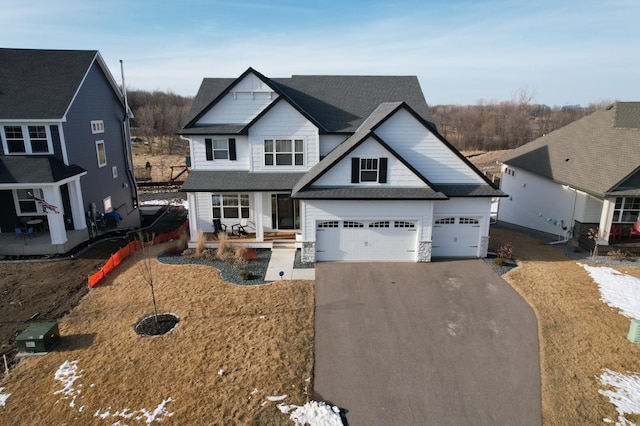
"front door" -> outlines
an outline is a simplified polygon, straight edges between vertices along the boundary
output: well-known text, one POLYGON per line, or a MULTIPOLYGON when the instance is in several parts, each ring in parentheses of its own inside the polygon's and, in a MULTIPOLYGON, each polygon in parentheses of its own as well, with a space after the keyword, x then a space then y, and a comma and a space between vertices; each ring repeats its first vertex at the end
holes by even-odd
POLYGON ((272 194, 272 213, 273 229, 286 230, 299 229, 299 201, 290 198, 289 194, 272 194))

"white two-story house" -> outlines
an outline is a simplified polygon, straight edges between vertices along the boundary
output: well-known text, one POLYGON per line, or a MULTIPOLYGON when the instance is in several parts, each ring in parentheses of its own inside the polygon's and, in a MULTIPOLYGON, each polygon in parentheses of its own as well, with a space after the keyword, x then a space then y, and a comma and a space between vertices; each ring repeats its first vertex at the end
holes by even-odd
POLYGON ((255 233, 256 247, 265 240, 265 233, 295 230, 300 236, 303 261, 430 261, 432 257, 484 257, 487 250, 491 199, 503 194, 439 134, 431 120, 427 105, 416 77, 380 76, 293 76, 289 78, 268 78, 250 68, 236 79, 208 78, 203 80, 186 124, 179 133, 190 141, 192 172, 181 189, 188 194, 191 239, 193 244, 199 231, 213 232, 213 220, 218 219, 229 227, 245 218, 248 231, 255 233))

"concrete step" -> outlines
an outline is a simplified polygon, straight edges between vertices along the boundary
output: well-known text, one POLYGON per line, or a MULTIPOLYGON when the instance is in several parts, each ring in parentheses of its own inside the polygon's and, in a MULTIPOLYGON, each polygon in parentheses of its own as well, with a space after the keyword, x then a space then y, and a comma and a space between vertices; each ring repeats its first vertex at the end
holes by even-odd
POLYGON ((272 243, 272 249, 294 249, 295 251, 295 240, 273 240, 272 243))

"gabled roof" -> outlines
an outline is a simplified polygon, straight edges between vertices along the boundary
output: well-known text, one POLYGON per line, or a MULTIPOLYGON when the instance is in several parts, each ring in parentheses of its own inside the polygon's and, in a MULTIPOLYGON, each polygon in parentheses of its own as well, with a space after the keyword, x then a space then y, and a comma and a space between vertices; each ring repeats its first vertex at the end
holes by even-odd
POLYGON ((9 120, 30 120, 63 119, 92 64, 96 61, 102 69, 113 88, 121 99, 120 91, 97 51, 17 49, 0 48, 0 108, 0 119, 9 120))
POLYGON ((86 170, 76 165, 66 165, 61 161, 51 156, 13 155, 8 156, 0 156, 0 185, 5 184, 22 184, 31 183, 35 184, 52 183, 58 182, 68 178, 86 173, 86 170))
POLYGON ((362 123, 382 102, 405 102, 425 120, 431 123, 432 119, 417 78, 413 76, 305 76, 295 75, 289 78, 268 78, 250 68, 236 79, 222 78, 205 78, 195 98, 181 134, 188 134, 189 128, 196 127, 197 120, 229 92, 234 85, 250 73, 256 75, 324 132, 333 133, 353 133, 362 123))
MULTIPOLYGON (((558 183, 567 185, 599 197, 614 191, 634 174, 640 166, 640 102, 616 102, 604 110, 595 112, 516 149, 498 160, 504 163, 548 178, 558 183)), ((640 187, 637 192, 640 196, 640 187)))

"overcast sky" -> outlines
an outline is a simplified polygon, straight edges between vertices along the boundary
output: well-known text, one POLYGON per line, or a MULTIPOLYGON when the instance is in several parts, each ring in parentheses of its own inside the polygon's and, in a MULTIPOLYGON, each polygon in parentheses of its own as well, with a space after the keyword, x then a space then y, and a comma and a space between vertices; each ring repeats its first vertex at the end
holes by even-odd
POLYGON ((640 101, 640 0, 510 0, 506 1, 354 0, 181 0, 166 1, 144 0, 107 0, 103 1, 71 0, 0 0, 0 47, 99 50, 116 79, 120 80, 119 59, 124 60, 127 88, 169 91, 193 97, 203 77, 237 77, 250 66, 269 77, 286 77, 297 74, 417 75, 428 104, 470 104, 511 99, 523 90, 534 95, 533 103, 561 106, 615 100, 640 101))

